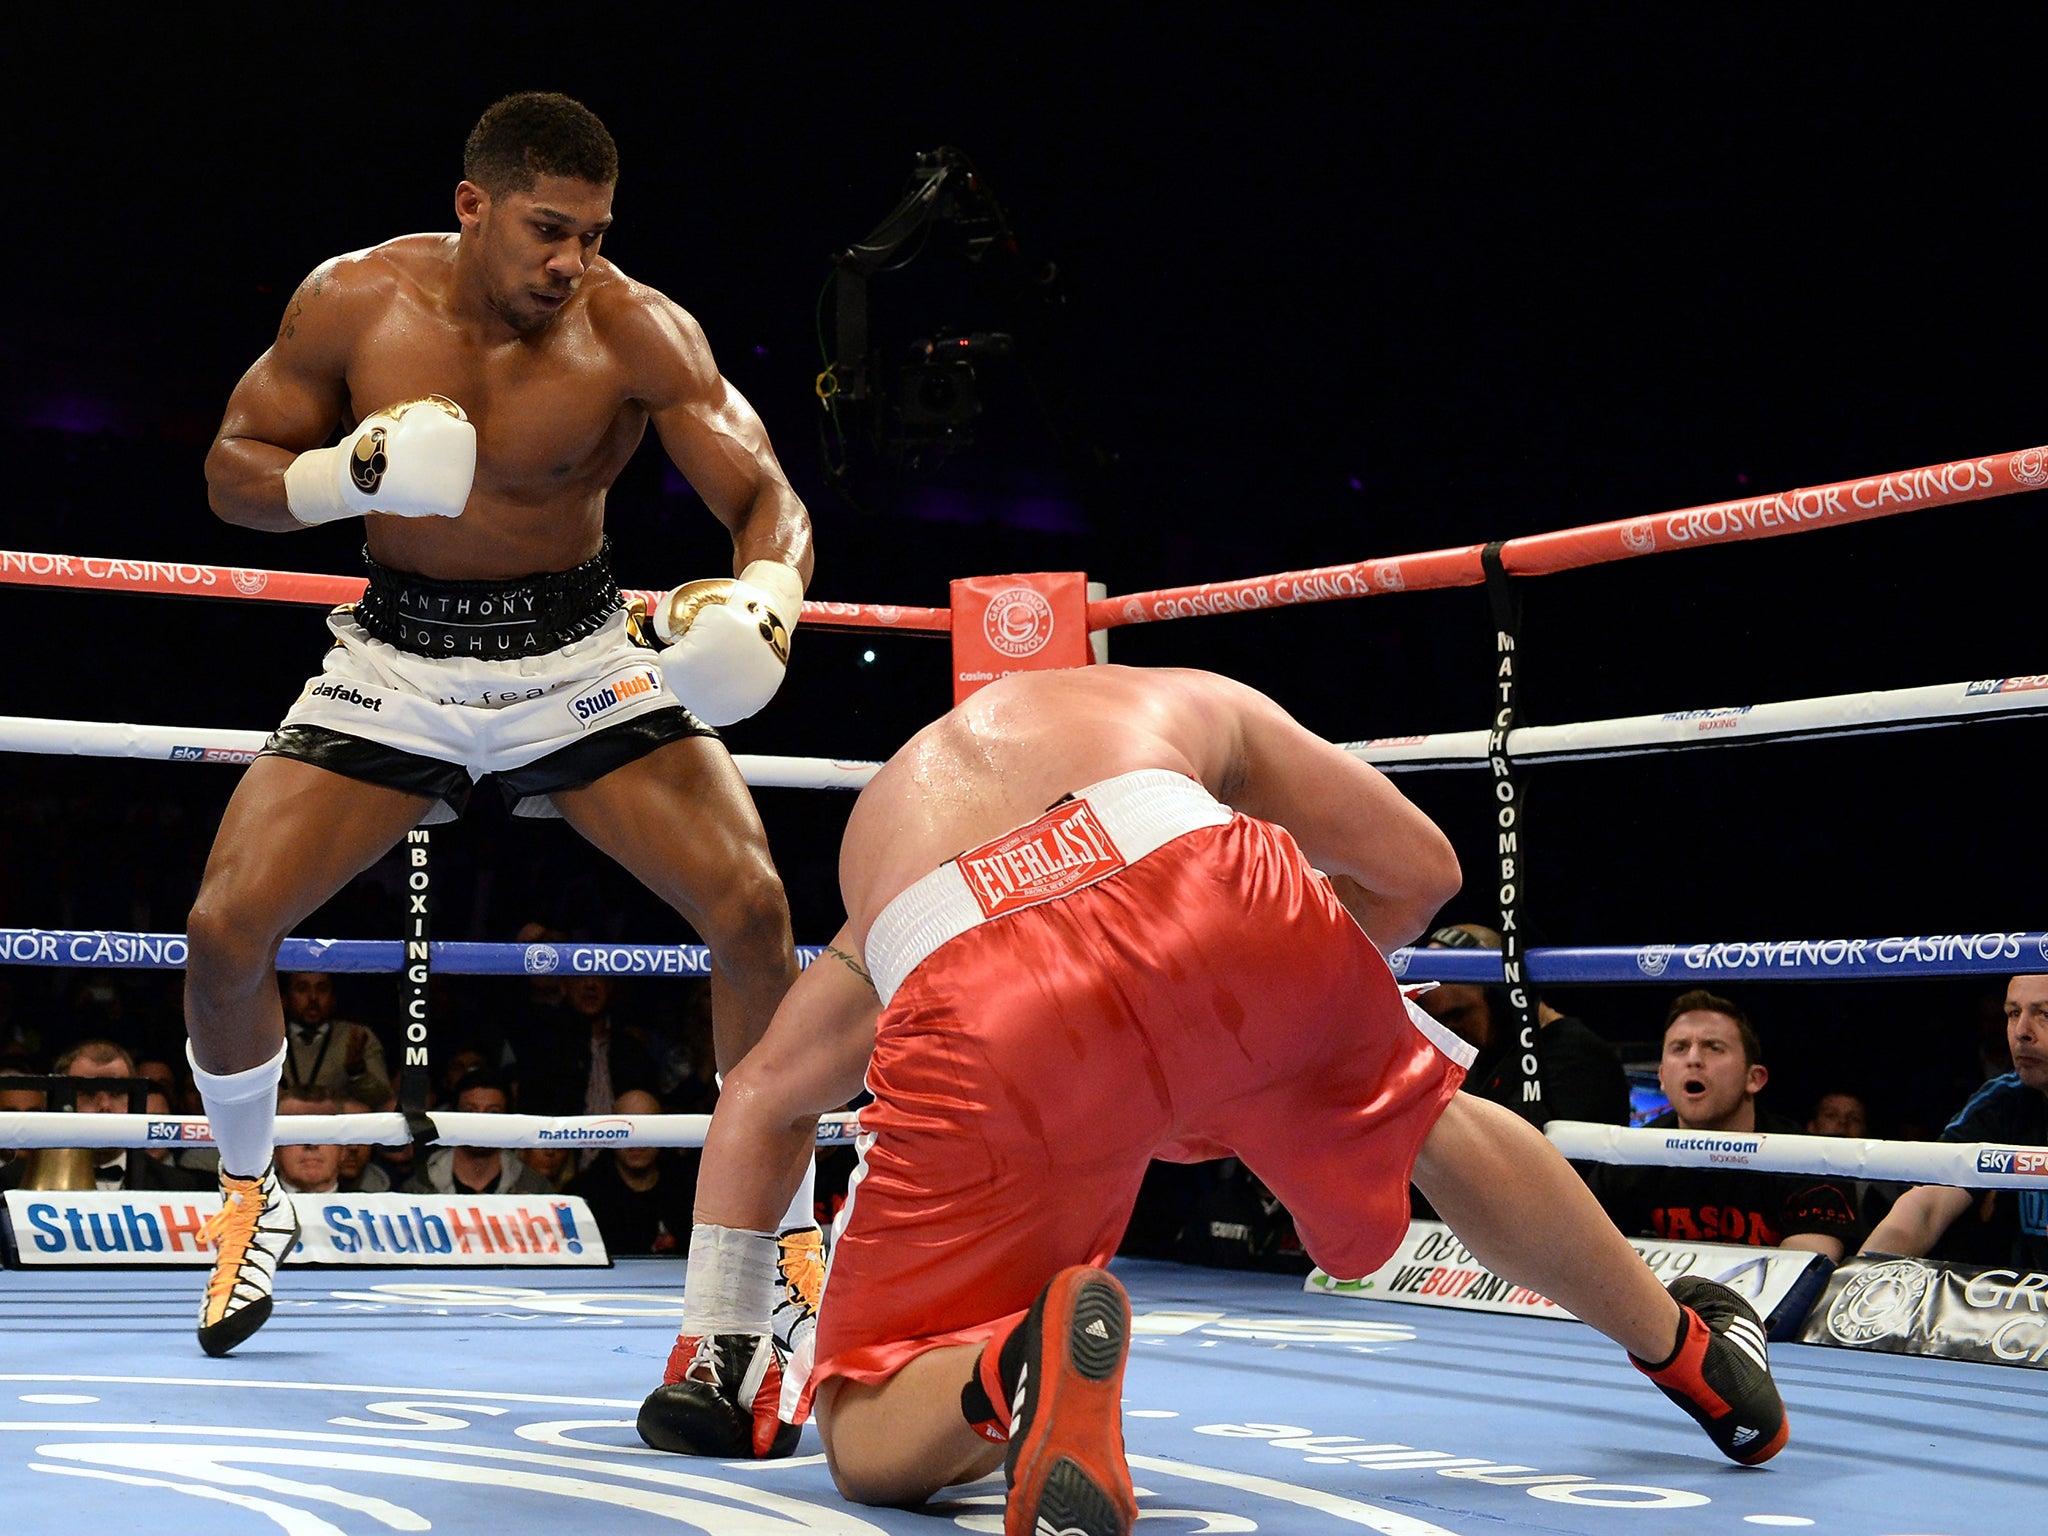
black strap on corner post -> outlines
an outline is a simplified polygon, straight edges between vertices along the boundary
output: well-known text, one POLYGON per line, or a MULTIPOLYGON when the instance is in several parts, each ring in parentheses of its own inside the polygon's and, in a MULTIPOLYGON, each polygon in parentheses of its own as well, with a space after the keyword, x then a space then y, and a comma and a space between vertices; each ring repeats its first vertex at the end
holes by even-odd
POLYGON ((425 1148, 437 1134, 426 1112, 431 1082, 430 1058, 431 1032, 429 991, 431 958, 432 880, 429 830, 422 826, 409 831, 403 844, 405 917, 399 1013, 403 1022, 403 1055, 398 1087, 399 1108, 405 1117, 415 1145, 416 1169, 424 1169, 425 1148))
POLYGON ((1507 1062, 1514 1109, 1540 1128, 1550 1117, 1544 1100, 1536 1046, 1538 1023, 1524 968, 1525 867, 1518 847, 1527 786, 1518 781, 1507 741, 1519 721, 1518 687, 1520 603, 1501 558, 1502 541, 1484 545, 1481 555, 1495 630, 1496 667, 1488 739, 1488 758, 1495 809, 1497 896, 1504 979, 1512 1018, 1516 1041, 1507 1062))

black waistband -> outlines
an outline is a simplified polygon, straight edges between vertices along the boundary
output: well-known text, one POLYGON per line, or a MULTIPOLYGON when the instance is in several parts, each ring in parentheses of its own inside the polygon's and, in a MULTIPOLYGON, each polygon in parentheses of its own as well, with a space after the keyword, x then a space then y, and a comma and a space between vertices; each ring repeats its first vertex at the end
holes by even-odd
POLYGON ((446 581, 388 569, 365 557, 370 572, 368 588, 355 608, 355 618, 370 636, 417 655, 472 657, 491 660, 517 659, 549 652, 596 632, 621 605, 620 591, 609 564, 610 545, 607 537, 594 557, 570 570, 500 581, 446 581))

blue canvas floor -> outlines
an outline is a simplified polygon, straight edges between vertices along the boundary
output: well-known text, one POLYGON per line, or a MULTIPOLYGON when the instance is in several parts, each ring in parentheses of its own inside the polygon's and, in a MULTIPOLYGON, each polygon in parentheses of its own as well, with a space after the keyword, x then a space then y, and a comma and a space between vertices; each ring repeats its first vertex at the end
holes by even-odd
MULTIPOLYGON (((209 1536, 334 1536, 401 1531, 519 1536, 527 1532, 924 1533, 1000 1531, 1000 1478, 915 1512, 850 1507, 834 1493, 812 1428, 792 1461, 738 1465, 668 1457, 642 1448, 631 1426, 640 1398, 659 1378, 680 1310, 680 1264, 628 1260, 607 1271, 288 1271, 277 1318, 231 1360, 207 1360, 191 1337, 199 1273, 0 1272, 0 1514, 13 1533, 151 1531, 201 1521, 209 1536)), ((1127 1439, 1146 1532, 1327 1533, 1361 1529, 1402 1536, 1526 1531, 1716 1536, 1774 1528, 1837 1536, 2029 1536, 2043 1529, 2048 1378, 2042 1372, 1780 1345, 1772 1358, 1793 1415, 1791 1446, 1765 1469, 1734 1468, 1606 1342, 1581 1325, 1304 1295, 1291 1280, 1122 1263, 1139 1329, 1126 1382, 1127 1439)))

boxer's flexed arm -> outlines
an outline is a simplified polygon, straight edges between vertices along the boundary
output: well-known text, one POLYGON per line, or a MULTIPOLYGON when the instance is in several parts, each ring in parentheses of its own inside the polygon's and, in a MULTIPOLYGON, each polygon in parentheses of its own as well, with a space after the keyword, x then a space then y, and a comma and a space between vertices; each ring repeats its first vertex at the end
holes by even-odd
POLYGON ((610 330, 640 385, 639 397, 671 459, 733 536, 735 577, 684 583, 657 603, 651 616, 663 650, 663 668, 678 698, 708 724, 719 726, 747 717, 764 706, 780 686, 813 565, 808 513, 787 482, 760 419, 743 397, 720 374, 701 329, 689 314, 655 291, 641 288, 610 330))
POLYGON ((640 288, 640 302, 628 306, 607 330, 639 381, 639 397, 668 456, 733 537, 735 576, 755 561, 765 560, 789 567, 806 586, 812 573, 811 526, 807 511, 790 486, 757 414, 743 396, 721 375, 700 325, 687 312, 652 289, 640 288))
POLYGON ((1215 737, 1227 744, 1220 797, 1240 811, 1285 826, 1314 865, 1335 877, 1337 893, 1382 951, 1413 941, 1462 883, 1456 855, 1444 833, 1380 772, 1306 729, 1266 696, 1225 678, 1213 679, 1226 723, 1215 737))
POLYGON ((321 446, 350 413, 347 373, 351 352, 384 300, 361 255, 336 259, 315 270, 294 295, 275 341, 238 383, 207 462, 209 496, 216 513, 228 522, 278 532, 376 512, 399 516, 460 516, 474 482, 477 436, 459 404, 439 396, 385 403, 371 412, 336 446, 321 446))
POLYGON ((337 275, 340 259, 317 267, 291 296, 274 343, 250 367, 234 389, 205 466, 210 504, 223 521, 267 531, 289 531, 304 526, 290 514, 283 475, 298 453, 324 446, 350 415, 345 366, 361 322, 361 301, 337 275))

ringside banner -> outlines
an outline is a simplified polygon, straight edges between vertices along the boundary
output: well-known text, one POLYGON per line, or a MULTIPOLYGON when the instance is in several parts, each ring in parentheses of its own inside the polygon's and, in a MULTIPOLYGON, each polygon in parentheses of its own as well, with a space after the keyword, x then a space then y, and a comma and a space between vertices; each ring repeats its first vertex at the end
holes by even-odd
POLYGON ((2048 1275, 2019 1269, 1872 1254, 1848 1258, 1835 1272, 1798 1337, 1800 1342, 1844 1348, 2042 1368, 2048 1363, 2048 1275))
MULTIPOLYGON (((292 1197, 302 1226, 302 1239, 285 1263, 369 1267, 609 1266, 610 1260, 595 1221, 581 1198, 501 1195, 455 1196, 386 1194, 300 1194, 292 1197)), ((4 1196, 8 1264, 19 1266, 209 1266, 214 1255, 200 1228, 219 1207, 219 1195, 136 1191, 9 1191, 4 1196)))
MULTIPOLYGON (((1371 1275, 1354 1280, 1337 1280, 1318 1268, 1309 1273, 1304 1289, 1323 1294, 1469 1310, 1571 1318, 1572 1314, 1538 1293, 1510 1283, 1487 1270, 1444 1223, 1416 1220, 1394 1255, 1371 1275)), ((1663 1283, 1691 1273, 1720 1281, 1741 1293, 1769 1324, 1819 1256, 1814 1253, 1702 1243, 1682 1244, 1631 1238, 1632 1245, 1663 1283)))

